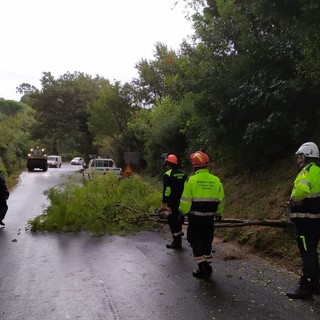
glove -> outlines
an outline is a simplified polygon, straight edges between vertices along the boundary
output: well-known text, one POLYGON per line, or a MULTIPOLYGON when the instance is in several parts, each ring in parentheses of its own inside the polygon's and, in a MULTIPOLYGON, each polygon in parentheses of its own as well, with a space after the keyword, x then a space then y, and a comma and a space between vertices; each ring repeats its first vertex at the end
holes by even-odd
POLYGON ((164 208, 159 208, 154 210, 154 214, 160 215, 159 214, 162 212, 167 210, 164 208))
POLYGON ((295 208, 300 206, 302 205, 302 201, 295 201, 292 199, 290 199, 288 203, 289 212, 294 212, 295 208))
POLYGON ((159 215, 160 214, 162 210, 159 208, 154 210, 154 214, 159 215))
POLYGON ((214 217, 214 221, 217 222, 221 222, 222 218, 222 216, 220 215, 215 215, 214 217))

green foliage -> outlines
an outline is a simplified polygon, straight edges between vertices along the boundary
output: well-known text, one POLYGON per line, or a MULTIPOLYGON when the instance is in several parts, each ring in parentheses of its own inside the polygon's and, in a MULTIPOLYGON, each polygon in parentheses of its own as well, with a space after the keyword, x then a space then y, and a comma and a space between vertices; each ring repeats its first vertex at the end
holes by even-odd
POLYGON ((23 83, 18 87, 16 88, 17 92, 21 94, 22 94, 21 102, 22 102, 30 106, 34 105, 33 104, 33 100, 31 97, 33 93, 38 93, 39 91, 37 88, 27 83, 23 83))
POLYGON ((88 108, 88 112, 89 116, 88 121, 88 126, 94 138, 94 143, 99 150, 99 154, 111 154, 116 161, 118 166, 124 166, 124 153, 128 151, 140 151, 143 146, 142 144, 135 134, 129 127, 130 120, 135 117, 135 114, 139 112, 139 108, 134 105, 130 97, 131 88, 128 84, 122 85, 118 82, 113 85, 105 88, 101 94, 100 98, 88 108))
POLYGON ((127 122, 132 110, 121 93, 121 87, 118 85, 112 87, 110 86, 105 88, 98 100, 89 108, 89 113, 90 115, 88 121, 89 127, 92 133, 98 138, 105 136, 111 137, 117 141, 119 135, 121 135, 127 126, 127 122))
MULTIPOLYGON (((317 17, 319 6, 314 2, 309 6, 305 1, 277 1, 271 2, 266 0, 252 1, 213 1, 207 1, 208 9, 194 14, 194 20, 196 41, 193 47, 186 47, 184 52, 188 55, 193 85, 192 90, 195 95, 195 109, 199 132, 193 143, 205 148, 215 157, 223 161, 231 161, 234 165, 255 168, 285 156, 302 142, 318 138, 320 115, 318 105, 320 90, 315 85, 317 76, 319 52, 318 29, 319 19, 310 19, 311 6, 317 17)), ((191 133, 186 130, 186 137, 192 137, 191 133)))
MULTIPOLYGON (((232 10, 234 6, 236 1, 234 0, 216 0, 216 5, 217 11, 221 17, 222 16, 229 14, 232 10)), ((209 1, 209 3, 212 2, 214 1, 209 1)))
POLYGON ((132 80, 132 93, 139 102, 140 105, 150 107, 158 101, 162 101, 166 96, 170 96, 171 99, 177 101, 183 98, 184 88, 184 83, 183 79, 184 69, 183 56, 171 50, 164 44, 158 42, 155 46, 154 55, 154 60, 141 59, 136 65, 139 77, 132 80))
POLYGON ((301 17, 297 20, 295 37, 301 54, 301 58, 298 62, 298 66, 297 66, 299 73, 302 77, 310 80, 313 85, 319 88, 320 84, 320 5, 318 0, 308 1, 302 2, 301 7, 301 17))
POLYGON ((161 195, 160 191, 144 182, 140 176, 136 175, 120 180, 113 174, 107 174, 103 176, 98 176, 92 181, 88 181, 83 187, 73 183, 63 186, 51 188, 45 192, 50 204, 45 210, 43 214, 29 221, 31 231, 48 231, 65 232, 86 230, 97 236, 108 234, 122 234, 152 227, 149 216, 159 204, 161 199, 161 195))
POLYGON ((15 115, 19 112, 23 111, 27 106, 22 103, 17 102, 12 100, 1 100, 0 98, 0 109, 1 117, 5 116, 6 117, 14 116, 15 115))
POLYGON ((25 164, 26 155, 29 148, 29 142, 30 140, 29 135, 30 129, 35 122, 34 117, 35 114, 33 110, 25 104, 14 101, 6 100, 0 100, 0 160, 3 166, 3 169, 8 175, 12 175, 15 171, 19 171, 25 164))
POLYGON ((32 102, 32 106, 37 112, 37 122, 32 131, 34 138, 41 138, 47 145, 47 149, 55 153, 70 152, 70 149, 64 148, 64 143, 68 142, 68 147, 84 155, 95 153, 92 149, 92 135, 87 126, 88 114, 87 110, 88 106, 96 101, 105 87, 110 85, 108 80, 97 76, 93 78, 89 75, 80 72, 76 72, 72 74, 68 72, 57 79, 54 79, 50 72, 45 72, 41 80, 42 89, 38 91, 33 91, 28 95, 32 102))
POLYGON ((160 103, 154 106, 150 112, 150 127, 151 129, 145 143, 146 158, 149 164, 149 168, 152 173, 159 173, 159 164, 155 159, 160 159, 160 155, 166 152, 175 154, 179 157, 183 156, 186 149, 186 142, 185 129, 187 121, 189 120, 192 113, 192 104, 188 104, 188 102, 174 103, 171 99, 167 98, 160 103))

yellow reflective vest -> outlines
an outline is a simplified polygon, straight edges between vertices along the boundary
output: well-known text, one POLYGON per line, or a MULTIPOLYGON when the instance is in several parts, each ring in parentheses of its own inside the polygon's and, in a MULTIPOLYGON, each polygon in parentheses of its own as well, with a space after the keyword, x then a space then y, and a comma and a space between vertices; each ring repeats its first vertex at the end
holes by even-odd
POLYGON ((295 205, 291 207, 290 218, 303 218, 320 219, 320 170, 319 166, 312 162, 304 166, 297 176, 294 182, 294 186, 292 190, 290 199, 294 201, 295 205))
POLYGON ((215 213, 222 215, 224 208, 224 190, 223 186, 218 177, 210 173, 207 168, 203 168, 197 170, 194 175, 190 177, 186 180, 180 202, 179 210, 181 214, 185 215, 189 213, 201 216, 209 216, 215 213))

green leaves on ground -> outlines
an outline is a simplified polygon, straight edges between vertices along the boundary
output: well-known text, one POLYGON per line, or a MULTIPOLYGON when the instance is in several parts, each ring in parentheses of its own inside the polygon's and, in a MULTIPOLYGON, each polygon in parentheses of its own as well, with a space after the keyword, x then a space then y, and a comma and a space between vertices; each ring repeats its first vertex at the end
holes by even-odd
POLYGON ((150 215, 159 204, 161 199, 161 194, 159 190, 145 183, 139 175, 136 175, 120 180, 113 174, 107 174, 102 176, 97 176, 94 181, 89 181, 83 186, 72 183, 62 186, 49 189, 45 193, 50 203, 45 209, 43 214, 29 221, 30 231, 53 231, 60 232, 83 231, 88 231, 97 236, 108 234, 120 234, 152 228, 152 221, 150 215))

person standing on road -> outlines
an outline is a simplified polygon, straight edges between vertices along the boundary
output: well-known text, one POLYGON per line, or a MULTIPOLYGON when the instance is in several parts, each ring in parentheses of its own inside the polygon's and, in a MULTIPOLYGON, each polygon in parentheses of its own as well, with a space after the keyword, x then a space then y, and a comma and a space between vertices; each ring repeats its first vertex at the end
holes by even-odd
POLYGON ((8 209, 7 200, 9 197, 9 193, 4 176, 2 172, 0 170, 0 224, 1 226, 5 226, 5 224, 3 221, 8 209))
POLYGON ((182 249, 182 231, 183 217, 179 211, 180 198, 182 193, 185 181, 187 177, 184 171, 179 168, 177 155, 172 154, 168 154, 165 158, 164 163, 167 169, 167 170, 163 176, 163 185, 162 200, 161 204, 160 211, 166 211, 169 213, 167 219, 173 239, 171 243, 166 245, 167 248, 174 249, 182 249))
POLYGON ((211 276, 212 270, 211 264, 212 260, 212 245, 214 234, 214 221, 221 221, 224 208, 224 190, 223 185, 218 177, 210 173, 207 167, 209 164, 209 159, 208 155, 200 151, 190 154, 190 160, 195 172, 194 176, 189 177, 185 183, 183 194, 182 194, 179 208, 180 212, 184 215, 188 214, 188 220, 187 239, 191 246, 193 251, 194 260, 198 266, 196 271, 193 271, 193 276, 198 278, 207 279, 211 276))
POLYGON ((308 142, 301 145, 296 153, 297 157, 297 164, 299 172, 295 180, 290 199, 290 217, 296 228, 297 238, 297 245, 300 252, 302 263, 302 274, 299 285, 295 290, 286 293, 289 298, 296 299, 305 299, 312 298, 313 294, 319 295, 320 291, 319 276, 320 272, 319 265, 319 260, 317 250, 320 238, 320 168, 318 164, 319 160, 319 150, 317 145, 312 142, 308 142))

